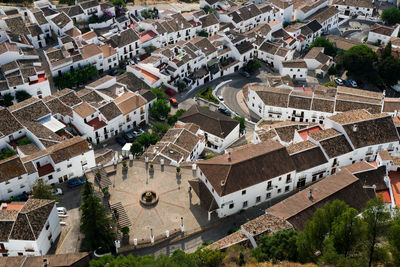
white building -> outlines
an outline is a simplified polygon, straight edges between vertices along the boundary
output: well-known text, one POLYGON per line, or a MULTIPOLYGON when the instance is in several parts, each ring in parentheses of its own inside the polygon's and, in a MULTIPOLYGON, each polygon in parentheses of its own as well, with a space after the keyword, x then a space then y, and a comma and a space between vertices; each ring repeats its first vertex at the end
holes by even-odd
POLYGON ((306 80, 308 70, 307 65, 304 59, 297 59, 295 60, 291 60, 283 61, 282 63, 282 67, 280 70, 280 75, 285 76, 285 75, 289 75, 293 80, 306 80))
POLYGON ((393 26, 387 26, 376 23, 370 29, 367 42, 372 43, 377 43, 381 44, 386 45, 392 37, 397 37, 399 32, 400 27, 400 23, 393 26))
POLYGON ((197 105, 193 105, 180 117, 178 122, 185 123, 194 123, 200 127, 200 134, 205 136, 206 148, 218 153, 222 152, 232 144, 239 139, 241 135, 239 122, 219 113, 205 109, 197 105))
POLYGON ((2 219, 0 221, 1 226, 0 230, 1 234, 0 247, 2 257, 27 255, 28 256, 38 256, 47 254, 50 248, 61 233, 61 229, 56 207, 54 200, 34 199, 30 199, 24 203, 19 202, 5 203, 1 204, 0 214, 2 219))
POLYGON ((373 14, 374 8, 373 2, 368 0, 334 0, 333 2, 332 0, 332 5, 336 7, 340 12, 340 14, 349 17, 356 15, 357 16, 365 16, 365 17, 374 15, 373 14))

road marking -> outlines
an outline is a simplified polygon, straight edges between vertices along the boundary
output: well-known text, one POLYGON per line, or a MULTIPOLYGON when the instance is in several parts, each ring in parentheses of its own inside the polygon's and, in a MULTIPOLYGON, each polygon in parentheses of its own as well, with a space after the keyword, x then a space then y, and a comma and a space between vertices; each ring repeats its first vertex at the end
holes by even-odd
POLYGON ((66 237, 69 233, 72 227, 70 227, 67 232, 60 240, 60 241, 57 246, 55 253, 56 255, 58 252, 58 251, 62 245, 66 237))

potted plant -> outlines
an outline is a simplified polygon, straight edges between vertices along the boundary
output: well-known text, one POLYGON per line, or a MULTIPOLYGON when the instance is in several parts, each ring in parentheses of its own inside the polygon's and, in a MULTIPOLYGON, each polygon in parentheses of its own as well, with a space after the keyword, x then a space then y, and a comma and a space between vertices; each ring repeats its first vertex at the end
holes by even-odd
POLYGON ((180 167, 176 167, 177 176, 178 175, 180 175, 181 169, 180 167))
POLYGON ((95 174, 97 178, 100 178, 100 172, 98 170, 95 174))
POLYGON ((124 244, 128 244, 129 242, 129 234, 130 230, 129 227, 125 226, 126 227, 122 227, 120 231, 121 231, 122 235, 123 235, 122 238, 124 244))
POLYGON ((102 190, 104 197, 109 197, 110 196, 109 189, 108 187, 104 187, 102 190))
POLYGON ((126 171, 128 168, 127 163, 124 159, 124 161, 122 161, 123 170, 126 171))
POLYGON ((154 166, 151 162, 150 165, 150 170, 153 170, 154 166))

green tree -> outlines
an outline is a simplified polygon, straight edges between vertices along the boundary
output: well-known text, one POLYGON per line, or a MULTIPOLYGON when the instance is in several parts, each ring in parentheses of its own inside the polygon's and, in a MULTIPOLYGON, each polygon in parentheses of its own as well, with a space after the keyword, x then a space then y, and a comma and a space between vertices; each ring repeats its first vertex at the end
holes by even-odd
POLYGON ((21 102, 32 97, 30 94, 23 90, 19 91, 17 91, 16 94, 16 98, 18 102, 21 102))
POLYGON ((368 266, 371 267, 373 262, 381 260, 381 258, 384 253, 382 252, 383 248, 379 244, 378 238, 383 235, 384 235, 387 228, 387 224, 390 218, 390 213, 386 209, 384 203, 381 198, 376 198, 367 202, 366 208, 363 210, 362 215, 363 221, 366 226, 366 234, 365 247, 364 251, 368 262, 368 266))
POLYGON ((336 250, 339 254, 343 254, 345 258, 355 249, 362 238, 363 233, 362 220, 357 216, 359 212, 355 209, 349 208, 339 216, 333 221, 332 229, 330 237, 332 238, 334 246, 336 250))
POLYGON ((400 11, 398 8, 394 7, 389 9, 384 10, 381 14, 381 19, 386 23, 390 25, 393 25, 400 22, 400 11))
POLYGON ((338 200, 334 200, 333 202, 329 202, 325 204, 323 208, 318 208, 314 214, 313 219, 307 222, 304 230, 299 235, 297 240, 297 244, 299 255, 299 259, 303 262, 316 262, 317 260, 315 253, 316 251, 323 252, 324 243, 325 237, 331 233, 332 229, 332 225, 333 221, 345 211, 350 207, 342 201, 338 200))
POLYGON ((240 122, 240 131, 244 131, 246 128, 245 122, 245 118, 243 117, 235 116, 234 119, 240 122))
POLYGON ((400 60, 391 56, 389 57, 385 57, 378 65, 378 73, 383 80, 385 84, 390 85, 396 85, 398 82, 400 78, 400 60))
POLYGON ((156 99, 166 99, 167 97, 167 96, 164 91, 163 92, 161 88, 151 88, 151 92, 158 98, 156 99))
POLYGON ((145 52, 147 56, 150 56, 152 53, 153 52, 157 49, 155 46, 147 46, 149 47, 144 47, 145 52))
POLYGON ((14 97, 9 93, 7 93, 3 95, 3 99, 4 99, 3 101, 5 106, 8 107, 14 104, 13 103, 14 97))
POLYGON ((324 54, 334 57, 336 56, 337 52, 337 50, 332 42, 323 37, 317 37, 311 44, 309 48, 310 49, 312 49, 314 47, 324 47, 324 54))
POLYGON ((165 117, 167 116, 171 109, 171 107, 167 104, 165 100, 161 99, 157 99, 151 108, 150 112, 151 116, 156 118, 165 117))
POLYGON ((250 72, 252 72, 257 70, 262 67, 261 66, 261 65, 260 61, 256 60, 252 60, 248 62, 247 67, 250 72))
POLYGON ((392 57, 392 45, 390 40, 385 47, 382 52, 381 57, 383 59, 390 57, 392 57))
POLYGON ((204 29, 202 30, 198 33, 198 36, 206 37, 206 38, 210 35, 206 32, 208 31, 205 31, 204 29))
POLYGON ((138 137, 137 138, 137 142, 139 143, 146 148, 157 143, 159 141, 159 137, 156 134, 144 133, 138 137))
POLYGON ((356 75, 366 77, 372 73, 374 73, 374 63, 377 62, 378 57, 376 53, 369 47, 365 45, 358 45, 354 46, 345 52, 343 56, 343 65, 346 70, 352 75, 356 75))
POLYGON ((330 87, 335 87, 336 89, 337 86, 335 82, 331 81, 324 83, 323 86, 330 87))
POLYGON ((256 258, 258 262, 269 261, 271 260, 276 261, 291 261, 296 262, 298 257, 297 247, 296 243, 298 234, 295 230, 288 230, 286 231, 281 231, 273 235, 264 235, 261 239, 257 248, 252 251, 252 255, 256 258))
POLYGON ((397 216, 397 217, 392 223, 390 227, 388 238, 393 259, 394 265, 395 266, 400 266, 400 216, 397 216))
POLYGON ((184 109, 180 109, 173 115, 169 115, 167 119, 169 125, 173 126, 178 120, 178 119, 182 114, 186 112, 186 110, 184 109))
POLYGON ((109 251, 113 245, 113 234, 111 230, 111 217, 106 212, 102 204, 100 199, 94 194, 94 190, 92 184, 86 179, 83 187, 82 194, 82 203, 80 207, 80 210, 82 213, 80 224, 80 228, 81 232, 85 235, 85 243, 89 249, 93 251, 101 247, 104 252, 109 251))
POLYGON ((152 132, 160 136, 162 136, 169 130, 170 126, 167 124, 160 122, 156 122, 152 127, 152 132))
POLYGON ((131 146, 130 151, 133 155, 136 155, 142 153, 143 149, 143 146, 138 142, 133 142, 131 146))
POLYGON ((37 179, 33 187, 33 190, 32 194, 33 198, 40 199, 56 199, 56 196, 52 194, 52 188, 51 186, 44 183, 42 179, 37 179))

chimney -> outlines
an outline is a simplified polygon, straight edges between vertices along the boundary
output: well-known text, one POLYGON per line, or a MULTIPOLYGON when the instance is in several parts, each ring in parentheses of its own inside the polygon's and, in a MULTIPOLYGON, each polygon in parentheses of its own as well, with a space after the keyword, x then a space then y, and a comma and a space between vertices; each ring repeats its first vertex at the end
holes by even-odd
POLYGON ((308 197, 311 201, 313 199, 312 192, 312 190, 314 189, 310 188, 308 193, 308 197))
POLYGON ((358 130, 358 125, 354 124, 352 128, 353 132, 357 132, 358 130))
POLYGON ((225 185, 225 181, 223 179, 221 182, 221 187, 224 187, 225 185))
POLYGON ((231 152, 228 152, 227 155, 228 161, 231 161, 231 152))

